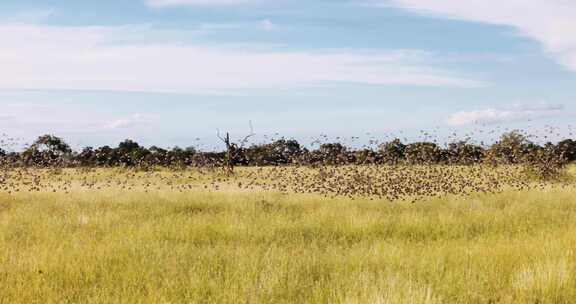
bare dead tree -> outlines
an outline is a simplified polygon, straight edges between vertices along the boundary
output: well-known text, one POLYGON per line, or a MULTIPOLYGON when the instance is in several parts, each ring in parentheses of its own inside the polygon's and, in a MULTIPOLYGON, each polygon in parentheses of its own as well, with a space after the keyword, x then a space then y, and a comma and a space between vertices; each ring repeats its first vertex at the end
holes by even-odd
POLYGON ((250 133, 246 136, 237 144, 231 141, 229 132, 226 132, 225 136, 222 136, 219 129, 217 129, 217 135, 220 140, 225 144, 226 148, 225 160, 224 164, 225 171, 229 174, 233 174, 234 170, 235 161, 238 155, 238 152, 243 149, 248 142, 250 138, 256 135, 251 121, 249 121, 250 133))

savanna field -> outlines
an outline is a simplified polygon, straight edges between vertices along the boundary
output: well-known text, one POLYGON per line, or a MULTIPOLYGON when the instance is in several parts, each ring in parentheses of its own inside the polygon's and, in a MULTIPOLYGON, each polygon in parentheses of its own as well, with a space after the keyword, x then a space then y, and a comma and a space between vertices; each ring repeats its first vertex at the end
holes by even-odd
POLYGON ((157 169, 144 171, 123 169, 10 169, 3 173, 0 191, 0 303, 574 303, 576 299, 576 189, 572 181, 575 170, 571 166, 562 181, 540 182, 511 167, 437 167, 433 169, 344 166, 324 169, 272 169, 238 168, 233 176, 218 171, 157 169))
POLYGON ((0 304, 576 304, 576 0, 0 0, 0 304))

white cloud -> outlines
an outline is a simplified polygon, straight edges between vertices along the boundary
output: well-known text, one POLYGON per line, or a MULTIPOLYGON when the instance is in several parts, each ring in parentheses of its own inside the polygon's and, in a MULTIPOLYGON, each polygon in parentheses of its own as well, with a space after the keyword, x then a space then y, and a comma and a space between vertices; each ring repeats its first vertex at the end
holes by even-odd
POLYGON ((148 26, 92 27, 66 27, 11 24, 0 24, 0 68, 3 74, 10 77, 0 77, 0 89, 100 90, 186 93, 204 91, 219 91, 227 89, 271 89, 347 83, 382 85, 400 85, 474 87, 482 83, 430 65, 431 58, 428 53, 402 50, 392 51, 376 51, 336 50, 329 52, 318 52, 263 50, 258 48, 205 45, 183 43, 188 32, 156 30, 148 26))
POLYGON ((540 105, 526 105, 518 104, 507 108, 488 108, 479 110, 458 112, 453 114, 448 118, 447 123, 454 126, 459 126, 473 124, 489 124, 510 122, 528 120, 549 117, 556 117, 565 115, 564 106, 560 105, 538 104, 540 105))
POLYGON ((277 29, 277 25, 272 22, 271 20, 267 19, 260 21, 260 23, 261 27, 266 31, 273 31, 277 29))
POLYGON ((149 117, 142 114, 136 113, 129 117, 118 119, 105 123, 104 126, 105 129, 123 129, 136 127, 148 124, 150 121, 149 117))
POLYGON ((1 114, 5 119, 0 119, 0 129, 9 134, 38 133, 44 133, 74 131, 88 131, 97 130, 102 123, 98 121, 99 119, 97 113, 88 113, 77 106, 70 104, 63 106, 50 106, 41 104, 17 102, 10 103, 0 99, 0 108, 1 114))
POLYGON ((126 138, 141 139, 150 137, 150 141, 156 143, 158 138, 154 135, 161 121, 161 117, 152 113, 138 113, 119 118, 105 109, 88 108, 81 102, 76 103, 51 100, 43 104, 23 101, 13 97, 13 102, 6 101, 10 98, 0 93, 0 141, 8 136, 2 134, 7 134, 12 138, 18 138, 13 148, 0 145, 1 148, 19 149, 42 134, 54 134, 62 137, 76 149, 89 145, 93 145, 95 141, 107 144, 114 144, 126 138))
POLYGON ((147 0, 146 4, 152 7, 159 8, 165 7, 184 6, 229 6, 249 4, 255 4, 260 2, 262 0, 147 0))
POLYGON ((428 14, 463 20, 513 27, 522 35, 538 41, 549 54, 556 58, 559 62, 572 70, 576 70, 576 1, 570 0, 535 0, 531 1, 523 0, 421 0, 375 0, 371 2, 381 5, 394 5, 423 14, 428 14))
POLYGON ((115 118, 111 114, 88 109, 80 103, 55 103, 51 102, 44 104, 16 101, 12 103, 0 100, 0 133, 6 133, 13 136, 31 139, 42 134, 56 134, 81 138, 87 135, 93 138, 99 136, 130 136, 134 134, 149 134, 159 126, 160 118, 157 114, 143 113, 137 113, 123 117, 115 118))

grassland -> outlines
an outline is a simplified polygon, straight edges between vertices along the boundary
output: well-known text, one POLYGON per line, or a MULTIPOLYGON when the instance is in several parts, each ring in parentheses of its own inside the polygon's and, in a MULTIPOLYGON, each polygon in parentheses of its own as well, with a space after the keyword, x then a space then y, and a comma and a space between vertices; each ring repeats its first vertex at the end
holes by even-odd
POLYGON ((64 191, 21 191, 0 193, 0 303, 415 303, 574 303, 576 295, 576 189, 572 186, 549 185, 518 191, 509 190, 496 194, 475 194, 465 197, 452 195, 424 200, 417 203, 368 199, 329 198, 313 194, 283 194, 273 191, 254 191, 223 188, 216 192, 197 189, 182 192, 166 187, 129 187, 119 182, 99 189, 94 182, 89 190, 70 183, 64 191))

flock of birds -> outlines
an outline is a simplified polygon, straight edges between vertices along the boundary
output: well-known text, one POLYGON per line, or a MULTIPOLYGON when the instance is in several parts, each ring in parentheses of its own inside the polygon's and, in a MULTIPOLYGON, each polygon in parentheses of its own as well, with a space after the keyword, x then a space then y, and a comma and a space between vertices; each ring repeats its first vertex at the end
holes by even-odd
POLYGON ((522 168, 513 166, 494 168, 483 166, 455 166, 427 165, 417 166, 409 165, 387 166, 369 165, 367 166, 323 166, 316 168, 270 168, 247 173, 249 179, 264 181, 252 183, 258 188, 268 189, 285 193, 309 193, 318 194, 328 197, 346 197, 352 199, 360 197, 372 199, 393 201, 398 200, 409 200, 413 202, 426 198, 439 197, 447 195, 468 195, 474 193, 496 193, 508 189, 524 190, 534 185, 526 177, 522 168))
MULTIPOLYGON (((373 164, 353 165, 347 164, 285 165, 238 168, 232 172, 224 168, 216 166, 205 166, 173 169, 161 168, 64 168, 60 167, 46 168, 18 167, 0 163, 0 194, 32 193, 36 192, 63 193, 67 194, 82 191, 139 191, 148 193, 158 191, 188 192, 213 191, 230 191, 245 192, 268 191, 290 194, 313 194, 333 198, 339 197, 353 199, 363 198, 373 200, 418 202, 424 199, 452 195, 469 195, 477 193, 497 193, 508 190, 520 191, 546 187, 549 182, 532 180, 522 164, 493 166, 481 163, 474 163, 470 165, 411 164, 373 164)), ((0 145, 7 146, 6 142, 0 141, 0 145)), ((569 186, 569 182, 562 185, 569 186)))
POLYGON ((0 174, 0 193, 8 194, 41 192, 58 193, 69 193, 81 191, 139 191, 148 193, 156 191, 186 192, 217 191, 230 191, 245 192, 268 191, 284 193, 314 194, 332 198, 339 197, 353 199, 364 198, 372 200, 401 201, 417 202, 424 199, 452 195, 468 195, 476 193, 496 193, 506 190, 525 190, 545 186, 546 182, 536 182, 528 178, 522 167, 513 165, 494 167, 484 165, 462 166, 432 165, 399 165, 395 166, 379 165, 348 165, 346 166, 286 166, 251 168, 237 168, 233 174, 219 168, 191 168, 180 170, 159 169, 146 171, 122 168, 81 168, 65 169, 59 168, 45 169, 19 168, 3 169, 0 174))

